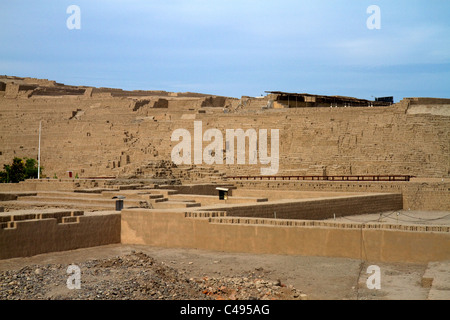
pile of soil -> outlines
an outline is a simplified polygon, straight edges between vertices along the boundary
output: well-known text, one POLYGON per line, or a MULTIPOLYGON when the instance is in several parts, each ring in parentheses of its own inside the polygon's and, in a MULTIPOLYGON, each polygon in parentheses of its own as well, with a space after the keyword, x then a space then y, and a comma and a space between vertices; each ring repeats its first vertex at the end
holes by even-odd
POLYGON ((279 281, 271 281, 263 279, 256 273, 252 272, 243 277, 214 277, 188 278, 184 273, 161 262, 142 252, 134 252, 110 258, 89 260, 70 266, 60 264, 28 265, 17 270, 6 270, 0 272, 0 300, 96 300, 229 300, 301 300, 307 297, 292 286, 287 286, 279 281), (76 282, 76 275, 77 269, 80 282, 76 282))

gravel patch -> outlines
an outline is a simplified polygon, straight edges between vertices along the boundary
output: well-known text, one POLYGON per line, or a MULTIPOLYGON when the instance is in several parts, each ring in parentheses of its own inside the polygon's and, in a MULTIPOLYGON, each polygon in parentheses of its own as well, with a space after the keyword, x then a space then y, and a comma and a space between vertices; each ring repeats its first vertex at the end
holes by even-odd
POLYGON ((214 277, 188 278, 185 273, 157 260, 142 252, 134 252, 105 259, 94 259, 75 264, 79 269, 79 290, 75 281, 76 273, 69 266, 60 264, 28 265, 17 270, 6 270, 0 272, 0 300, 6 300, 305 300, 307 296, 292 286, 287 286, 279 281, 270 281, 263 279, 253 272, 244 277, 214 277))

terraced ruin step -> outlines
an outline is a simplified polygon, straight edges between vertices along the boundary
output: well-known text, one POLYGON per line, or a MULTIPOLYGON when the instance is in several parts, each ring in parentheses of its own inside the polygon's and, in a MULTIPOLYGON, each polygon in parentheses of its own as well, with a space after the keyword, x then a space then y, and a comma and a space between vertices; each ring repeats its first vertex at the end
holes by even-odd
MULTIPOLYGON (((69 204, 73 206, 83 205, 94 206, 98 206, 106 208, 115 208, 116 199, 107 199, 100 197, 83 197, 65 196, 63 197, 55 195, 51 196, 42 196, 39 194, 36 196, 27 196, 18 198, 17 202, 31 202, 35 203, 52 205, 54 203, 60 203, 69 204)), ((140 207, 144 200, 124 199, 124 207, 128 207, 135 206, 140 207)))
POLYGON ((164 195, 162 194, 150 194, 149 197, 149 199, 159 199, 164 198, 164 195))
POLYGON ((97 210, 111 210, 115 209, 117 200, 112 197, 123 196, 123 208, 130 208, 134 207, 143 208, 165 209, 174 208, 181 208, 200 207, 202 203, 197 203, 193 198, 189 196, 185 198, 175 199, 168 199, 169 195, 175 195, 179 192, 177 190, 163 189, 154 189, 140 192, 124 191, 120 192, 110 191, 104 191, 101 193, 87 193, 63 191, 43 191, 36 194, 19 196, 15 201, 4 202, 9 206, 20 208, 29 206, 42 207, 54 207, 89 208, 97 210))
POLYGON ((148 202, 153 204, 156 203, 160 203, 168 201, 169 199, 163 196, 164 197, 149 199, 148 202))
POLYGON ((101 198, 101 193, 86 193, 78 192, 74 191, 74 192, 54 191, 40 191, 38 192, 37 192, 36 196, 47 197, 54 197, 75 198, 101 198))
POLYGON ((80 198, 72 197, 61 197, 53 196, 55 197, 45 196, 41 196, 37 195, 39 196, 23 197, 19 197, 17 201, 25 201, 42 202, 46 203, 61 202, 68 202, 76 204, 79 203, 102 205, 114 204, 115 202, 114 200, 94 198, 84 198, 78 197, 80 198))
POLYGON ((170 195, 178 194, 178 190, 170 189, 151 189, 147 191, 150 191, 152 195, 153 194, 160 194, 166 197, 168 197, 170 195))
POLYGON ((119 190, 120 189, 104 188, 91 188, 89 189, 78 189, 74 190, 75 193, 88 194, 100 194, 105 191, 118 192, 119 190))
POLYGON ((154 208, 156 209, 160 209, 179 208, 184 208, 197 207, 201 207, 201 204, 199 203, 186 202, 174 201, 168 201, 164 202, 161 202, 154 205, 154 208))
POLYGON ((123 191, 119 192, 107 191, 101 193, 102 196, 107 199, 107 198, 111 199, 116 196, 124 196, 126 200, 127 199, 140 200, 157 199, 163 197, 163 195, 159 194, 152 194, 152 193, 148 191, 144 191, 138 192, 137 191, 131 192, 123 191))
MULTIPOLYGON (((192 199, 192 195, 188 195, 188 198, 183 198, 173 197, 172 199, 172 197, 167 200, 169 201, 183 202, 190 203, 194 203, 197 201, 194 199, 192 199)), ((197 195, 196 198, 198 198, 197 195)))
POLYGON ((105 205, 91 204, 84 203, 64 202, 56 202, 48 203, 40 201, 8 201, 2 203, 5 207, 22 208, 28 208, 35 207, 33 208, 42 207, 47 207, 64 208, 68 207, 69 208, 101 210, 115 210, 115 204, 111 203, 111 205, 103 204, 105 205))

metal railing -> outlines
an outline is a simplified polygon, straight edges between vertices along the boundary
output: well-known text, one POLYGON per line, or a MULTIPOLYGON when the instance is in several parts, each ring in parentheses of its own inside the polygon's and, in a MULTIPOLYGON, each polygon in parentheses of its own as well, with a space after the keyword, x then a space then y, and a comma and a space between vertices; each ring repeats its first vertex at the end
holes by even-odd
POLYGON ((348 175, 326 176, 316 176, 310 175, 308 176, 227 176, 226 179, 237 180, 296 180, 319 181, 410 181, 410 179, 416 177, 409 175, 348 175))

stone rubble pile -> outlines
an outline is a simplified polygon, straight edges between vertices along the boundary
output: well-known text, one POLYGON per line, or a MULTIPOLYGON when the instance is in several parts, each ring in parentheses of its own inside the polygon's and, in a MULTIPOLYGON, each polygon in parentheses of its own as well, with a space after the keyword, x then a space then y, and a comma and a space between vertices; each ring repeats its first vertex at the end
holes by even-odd
POLYGON ((68 280, 73 273, 67 273, 68 265, 57 264, 35 265, 26 266, 18 270, 9 270, 0 272, 0 300, 130 300, 219 300, 223 299, 238 300, 281 299, 303 299, 307 297, 291 286, 285 286, 278 281, 273 282, 258 278, 251 274, 247 277, 241 278, 220 277, 216 278, 205 277, 197 279, 185 277, 185 273, 156 260, 142 252, 133 252, 129 254, 108 259, 92 260, 74 264, 80 268, 80 289, 69 289, 68 280))

